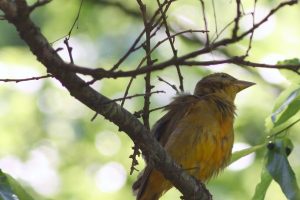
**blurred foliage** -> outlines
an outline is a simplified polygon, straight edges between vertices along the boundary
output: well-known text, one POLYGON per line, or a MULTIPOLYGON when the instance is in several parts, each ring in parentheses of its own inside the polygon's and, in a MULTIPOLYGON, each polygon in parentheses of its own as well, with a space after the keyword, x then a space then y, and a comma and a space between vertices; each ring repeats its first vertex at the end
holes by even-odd
MULTIPOLYGON (((92 200, 101 199, 117 200, 132 199, 131 186, 137 175, 129 176, 131 148, 133 144, 126 134, 119 132, 115 126, 100 116, 91 122, 94 113, 70 96, 68 92, 54 79, 16 83, 1 83, 0 92, 0 168, 22 183, 28 192, 36 199, 66 199, 75 200, 88 199, 92 200)), ((214 71, 223 71, 245 80, 256 82, 256 86, 241 93, 236 100, 238 110, 235 125, 235 143, 245 143, 251 146, 259 145, 265 142, 268 135, 276 133, 272 119, 274 115, 280 130, 294 122, 292 118, 298 116, 299 104, 299 77, 289 72, 267 69, 253 69, 230 65, 221 65, 214 67, 183 68, 184 84, 187 92, 192 92, 195 84, 201 77, 214 71)), ((76 64, 91 67, 111 67, 127 50, 143 28, 142 20, 137 15, 129 14, 117 7, 104 4, 97 0, 85 0, 70 41, 76 64)), ((299 57, 300 36, 300 26, 296 26, 300 17, 299 5, 286 8, 273 17, 255 33, 252 48, 249 59, 274 64, 281 60, 288 60, 299 57)), ((255 192, 255 186, 261 179, 266 181, 266 199, 281 200, 286 198, 278 185, 267 181, 272 179, 263 170, 261 178, 258 172, 265 168, 267 147, 261 146, 255 154, 255 161, 241 170, 226 169, 217 177, 208 182, 208 187, 216 200, 251 199, 255 192)), ((14 28, 5 21, 0 21, 0 78, 23 78, 46 74, 45 68, 39 63, 20 39, 14 28)), ((62 7, 62 1, 54 1, 36 10, 31 17, 40 27, 42 31, 55 48, 64 47, 61 38, 68 34, 79 9, 80 0, 65 0, 62 7)), ((194 0, 177 1, 172 5, 168 14, 169 23, 173 30, 177 31, 185 29, 203 29, 204 25, 202 19, 200 3, 194 0)), ((153 94, 150 107, 154 108, 167 104, 175 93, 169 86, 157 80, 156 74, 178 86, 178 79, 173 68, 152 74, 154 90, 165 90, 166 94, 153 94)), ((288 159, 283 157, 295 174, 295 179, 300 180, 300 146, 299 125, 296 124, 278 136, 289 137, 295 147, 288 159)), ((96 83, 93 87, 110 98, 117 98, 122 96, 128 83, 129 79, 108 79, 96 83)), ((227 0, 215 1, 217 26, 219 32, 234 18, 235 2, 227 0)), ((199 33, 175 39, 179 56, 203 46, 199 39, 204 37, 199 33)), ((197 58, 201 60, 223 57, 227 55, 238 55, 244 52, 248 44, 246 39, 239 43, 231 46, 225 51, 197 58)), ((134 53, 122 66, 123 70, 136 67, 144 52, 141 50, 134 53)), ((173 56, 167 43, 155 50, 154 57, 160 60, 165 60, 173 56)), ((143 97, 126 100, 125 108, 134 113, 142 108, 143 97)), ((259 18, 280 1, 258 1, 257 14, 259 18)), ((143 77, 136 77, 129 94, 144 93, 143 77)), ((215 25, 212 4, 207 3, 207 14, 210 30, 215 30, 215 25)), ((130 0, 123 4, 133 12, 139 13, 136 1, 130 0)), ((178 199, 180 193, 173 189, 161 199, 178 199)), ((157 6, 155 1, 146 0, 148 12, 153 12, 157 6)), ((246 16, 240 23, 243 31, 252 24, 246 16)), ((253 9, 253 1, 244 1, 245 14, 253 9)), ((162 114, 160 110, 151 114, 152 125, 162 114)), ((153 40, 157 42, 166 37, 162 29, 153 40)), ((66 50, 59 52, 65 60, 69 61, 66 50)), ((230 34, 230 29, 223 31, 222 36, 230 34)), ((138 168, 142 171, 143 161, 139 158, 140 164, 138 168)), ((210 31, 210 37, 214 37, 215 31, 210 31)), ((246 156, 251 151, 237 156, 246 156)))

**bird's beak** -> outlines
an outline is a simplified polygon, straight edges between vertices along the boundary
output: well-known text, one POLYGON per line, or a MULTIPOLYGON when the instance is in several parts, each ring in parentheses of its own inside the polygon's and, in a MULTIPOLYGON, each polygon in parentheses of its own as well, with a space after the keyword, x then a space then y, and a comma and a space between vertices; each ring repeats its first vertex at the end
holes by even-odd
POLYGON ((255 85, 255 83, 246 81, 238 80, 237 80, 235 84, 238 88, 238 92, 239 91, 243 90, 253 85, 255 85))

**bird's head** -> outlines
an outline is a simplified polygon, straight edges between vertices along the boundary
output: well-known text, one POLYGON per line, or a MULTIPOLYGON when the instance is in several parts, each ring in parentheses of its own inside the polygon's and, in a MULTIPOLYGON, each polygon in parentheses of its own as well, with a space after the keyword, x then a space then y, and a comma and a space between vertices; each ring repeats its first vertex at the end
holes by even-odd
POLYGON ((225 73, 216 73, 209 75, 200 80, 197 84, 194 91, 194 95, 199 96, 206 95, 214 93, 219 93, 220 95, 224 95, 231 99, 229 100, 234 100, 236 94, 242 90, 247 88, 255 84, 251 82, 239 80, 225 73))

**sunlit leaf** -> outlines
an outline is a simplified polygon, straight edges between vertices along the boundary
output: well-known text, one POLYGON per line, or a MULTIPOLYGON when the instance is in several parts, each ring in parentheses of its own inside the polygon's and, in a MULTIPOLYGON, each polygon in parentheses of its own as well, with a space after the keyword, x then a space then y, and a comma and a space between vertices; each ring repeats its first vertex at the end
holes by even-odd
POLYGON ((269 146, 269 150, 267 156, 267 162, 266 167, 268 171, 273 178, 280 186, 282 190, 286 197, 290 200, 299 200, 300 198, 300 193, 299 188, 297 184, 296 178, 292 168, 291 167, 287 158, 287 155, 292 151, 293 147, 292 142, 288 139, 284 139, 280 140, 276 140, 273 144, 269 146))

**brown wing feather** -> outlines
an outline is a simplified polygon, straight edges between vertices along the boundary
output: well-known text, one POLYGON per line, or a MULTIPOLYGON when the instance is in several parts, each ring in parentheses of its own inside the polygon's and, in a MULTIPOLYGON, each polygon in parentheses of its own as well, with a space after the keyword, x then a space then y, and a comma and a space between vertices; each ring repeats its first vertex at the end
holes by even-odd
MULTIPOLYGON (((167 142, 170 135, 174 130, 176 127, 176 125, 180 120, 188 111, 193 102, 197 101, 198 98, 192 95, 184 94, 186 95, 181 95, 176 97, 173 101, 173 102, 168 105, 166 109, 168 112, 153 126, 152 133, 162 146, 165 146, 166 142, 167 142), (180 106, 180 109, 178 109, 178 106, 180 106)), ((149 165, 147 165, 145 169, 140 174, 137 180, 133 185, 132 188, 135 194, 137 194, 137 199, 139 199, 143 193, 147 185, 147 182, 150 175, 153 169, 153 167, 149 165)))

